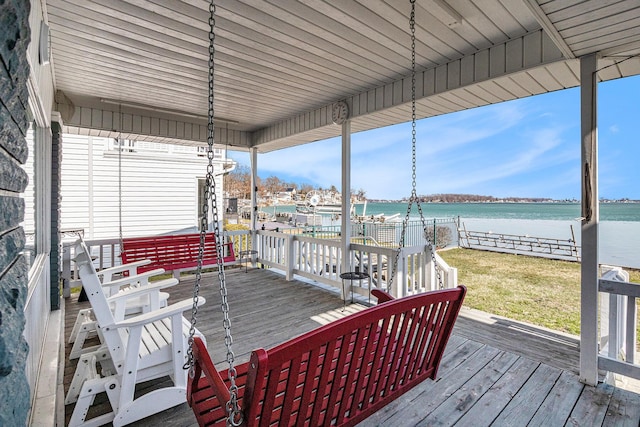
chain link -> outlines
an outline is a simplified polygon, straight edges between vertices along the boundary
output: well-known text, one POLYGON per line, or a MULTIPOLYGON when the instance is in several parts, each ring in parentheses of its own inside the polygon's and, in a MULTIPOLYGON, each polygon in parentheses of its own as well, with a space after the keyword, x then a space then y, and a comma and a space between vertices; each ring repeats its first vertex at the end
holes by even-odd
POLYGON ((187 351, 188 360, 185 367, 189 369, 189 377, 194 378, 194 370, 193 342, 197 320, 199 294, 202 277, 202 267, 205 249, 206 232, 208 227, 209 203, 211 203, 212 220, 213 224, 217 257, 219 288, 221 299, 221 307, 223 314, 223 325, 225 332, 226 360, 229 367, 228 372, 230 399, 226 404, 227 417, 226 426, 240 426, 243 420, 243 416, 239 406, 238 397, 238 387, 236 383, 237 373, 235 366, 235 356, 232 348, 233 340, 231 332, 231 321, 229 315, 229 307, 223 258, 223 237, 220 230, 218 212, 218 205, 213 163, 214 157, 215 127, 214 122, 215 113, 214 109, 215 31, 215 4, 211 1, 209 7, 209 28, 208 97, 207 154, 208 160, 202 209, 202 215, 200 219, 200 243, 199 247, 191 317, 191 326, 189 332, 189 347, 187 351))
POLYGON ((416 110, 416 59, 415 36, 415 0, 410 0, 411 8, 409 23, 411 35, 411 58, 412 76, 411 80, 412 112, 412 143, 412 189, 405 217, 402 224, 401 235, 399 245, 392 267, 389 283, 390 288, 397 271, 399 259, 401 251, 405 244, 405 236, 408 225, 413 204, 415 202, 418 210, 423 228, 423 236, 426 241, 431 254, 432 264, 436 272, 439 288, 443 289, 444 287, 440 271, 437 265, 435 255, 435 248, 428 235, 426 223, 418 195, 417 196, 416 171, 417 158, 416 151, 416 121, 417 117, 416 110))

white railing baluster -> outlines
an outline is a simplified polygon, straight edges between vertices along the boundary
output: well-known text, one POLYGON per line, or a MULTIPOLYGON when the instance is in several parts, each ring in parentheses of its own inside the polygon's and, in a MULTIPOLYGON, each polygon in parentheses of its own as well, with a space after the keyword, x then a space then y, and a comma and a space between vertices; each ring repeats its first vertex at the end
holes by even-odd
POLYGON ((604 273, 598 282, 599 286, 599 292, 607 296, 610 302, 601 304, 601 309, 609 309, 608 313, 604 312, 600 314, 602 320, 601 327, 601 333, 609 333, 608 337, 604 335, 602 344, 607 347, 606 354, 601 347, 601 352, 598 356, 598 368, 605 370, 613 374, 620 374, 640 380, 640 366, 635 361, 636 348, 637 316, 636 298, 640 297, 640 284, 629 282, 628 272, 616 267, 604 273))
POLYGON ((630 295, 627 299, 627 307, 626 330, 626 335, 625 339, 626 343, 626 360, 628 363, 635 364, 636 344, 637 340, 636 336, 637 330, 637 313, 636 298, 630 295))

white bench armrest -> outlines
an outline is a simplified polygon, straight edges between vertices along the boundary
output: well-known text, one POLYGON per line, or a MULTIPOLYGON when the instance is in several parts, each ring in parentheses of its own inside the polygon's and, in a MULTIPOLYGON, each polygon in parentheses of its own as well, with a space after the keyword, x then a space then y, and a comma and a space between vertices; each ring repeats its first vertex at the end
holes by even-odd
POLYGON ((177 279, 171 278, 161 280, 142 287, 134 287, 126 289, 107 298, 107 301, 111 303, 116 302, 120 300, 125 300, 131 298, 136 297, 154 292, 158 292, 162 289, 173 286, 179 283, 177 279))
MULTIPOLYGON (((166 307, 120 321, 116 322, 113 326, 117 328, 122 328, 124 327, 129 328, 146 325, 162 319, 171 317, 178 314, 181 314, 193 307, 193 299, 187 299, 170 305, 166 307)), ((198 306, 199 306, 205 303, 205 297, 199 297, 198 306)))
POLYGON ((151 270, 143 273, 123 278, 108 282, 103 283, 102 286, 111 289, 110 295, 115 291, 111 288, 118 288, 140 282, 145 285, 147 284, 150 277, 156 276, 164 273, 165 271, 162 267, 157 269, 151 270))
POLYGON ((108 282, 112 280, 113 275, 127 271, 129 272, 129 275, 133 275, 137 274, 137 269, 138 267, 150 264, 153 261, 146 259, 111 267, 106 268, 96 272, 99 277, 103 277, 103 281, 108 282))

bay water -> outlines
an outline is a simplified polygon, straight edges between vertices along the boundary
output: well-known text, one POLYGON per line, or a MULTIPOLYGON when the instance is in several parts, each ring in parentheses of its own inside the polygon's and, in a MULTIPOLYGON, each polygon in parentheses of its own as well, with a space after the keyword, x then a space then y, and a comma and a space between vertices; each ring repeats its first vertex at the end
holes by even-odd
MULTIPOLYGON (((575 239, 577 244, 581 245, 581 207, 579 203, 428 203, 421 206, 426 218, 459 218, 461 223, 467 230, 519 235, 525 235, 558 239, 575 239)), ((635 268, 640 268, 640 203, 600 203, 599 256, 601 263, 635 268)), ((401 217, 406 216, 407 204, 397 203, 368 203, 366 207, 366 215, 381 213, 388 215, 401 212, 401 217)), ((415 218, 418 214, 415 206, 410 216, 415 218)))
MULTIPOLYGON (((498 234, 524 235, 557 239, 575 239, 577 244, 581 245, 581 207, 579 203, 422 203, 422 209, 426 219, 439 218, 459 218, 460 224, 470 231, 491 232, 498 234)), ((599 252, 600 263, 640 269, 640 203, 600 203, 599 252)), ((387 216, 399 214, 400 218, 404 218, 407 210, 407 203, 392 203, 369 202, 365 205, 356 203, 356 214, 376 215, 383 214, 387 216)), ((420 217, 415 204, 410 218, 420 217)), ((283 206, 276 209, 286 211, 283 206)))

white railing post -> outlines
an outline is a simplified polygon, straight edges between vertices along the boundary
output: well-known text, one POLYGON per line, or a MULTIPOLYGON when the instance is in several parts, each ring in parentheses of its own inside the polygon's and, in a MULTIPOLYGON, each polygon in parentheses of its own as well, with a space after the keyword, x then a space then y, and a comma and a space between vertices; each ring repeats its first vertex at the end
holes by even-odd
POLYGON ((636 347, 637 317, 636 299, 640 297, 640 284, 630 282, 628 273, 617 267, 609 271, 605 272, 599 280, 599 292, 611 298, 612 304, 603 303, 604 308, 600 316, 609 322, 601 324, 601 335, 610 334, 602 337, 600 352, 598 356, 598 368, 607 372, 606 381, 611 384, 616 380, 618 374, 640 380, 640 366, 636 362, 636 347), (620 296, 625 299, 619 304, 617 300, 620 296))
MULTIPOLYGON (((635 309, 629 310, 628 301, 633 300, 635 306, 635 298, 613 293, 600 293, 601 304, 600 305, 600 353, 605 354, 610 358, 616 360, 623 360, 633 364, 635 349, 635 318, 629 323, 628 312, 630 311, 635 314, 635 309), (632 330, 627 329, 631 323, 632 330), (632 335, 631 340, 628 335, 632 335)), ((610 267, 604 266, 601 268, 611 268, 602 274, 602 279, 623 282, 628 282, 629 278, 629 273, 618 267, 610 267)), ((608 383, 615 384, 615 378, 610 371, 606 378, 608 383)))
POLYGON ((294 272, 294 261, 297 257, 298 254, 295 253, 294 240, 293 235, 285 235, 285 272, 286 280, 290 281, 293 280, 294 272))
POLYGON ((457 272, 458 272, 457 268, 451 267, 447 270, 446 279, 447 277, 446 284, 446 288, 451 289, 455 288, 457 285, 458 281, 457 272))
POLYGON ((406 282, 407 278, 406 274, 407 270, 407 264, 406 255, 404 249, 400 249, 400 254, 399 256, 396 274, 393 291, 391 292, 394 297, 399 298, 406 296, 406 282))
POLYGON ((439 285, 437 280, 438 274, 438 265, 433 261, 435 257, 433 246, 426 245, 424 251, 424 255, 427 261, 425 264, 426 268, 427 279, 425 289, 425 291, 431 291, 437 289, 439 285))

